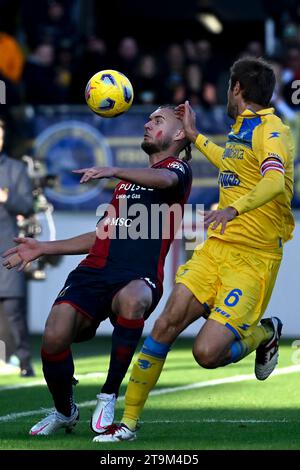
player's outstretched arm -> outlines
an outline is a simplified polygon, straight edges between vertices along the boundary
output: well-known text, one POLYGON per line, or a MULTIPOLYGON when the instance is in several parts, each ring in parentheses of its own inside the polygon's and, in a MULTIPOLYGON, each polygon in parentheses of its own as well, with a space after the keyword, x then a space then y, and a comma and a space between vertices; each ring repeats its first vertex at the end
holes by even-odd
POLYGON ((262 179, 253 189, 233 203, 228 207, 224 209, 214 210, 204 212, 204 225, 207 229, 209 225, 214 230, 221 225, 221 234, 224 233, 228 222, 232 220, 237 216, 260 207, 269 202, 284 192, 285 188, 284 177, 282 173, 278 171, 271 170, 266 172, 265 176, 262 179))
POLYGON ((94 167, 90 168, 86 168, 72 171, 75 173, 82 174, 80 181, 80 183, 85 183, 90 180, 114 177, 119 179, 128 181, 145 187, 149 187, 155 189, 165 189, 177 185, 179 180, 176 173, 167 169, 162 168, 158 169, 146 168, 130 168, 108 167, 94 167))
POLYGON ((225 149, 215 144, 197 130, 196 125, 196 117, 195 113, 190 105, 188 101, 184 102, 186 103, 180 105, 176 108, 175 112, 178 118, 182 120, 184 129, 187 137, 191 142, 193 142, 197 149, 201 151, 208 159, 212 164, 218 168, 220 168, 221 160, 224 150, 225 149))
POLYGON ((262 206, 267 203, 274 199, 285 191, 285 184, 284 175, 280 171, 274 170, 270 170, 265 173, 265 175, 254 188, 231 205, 235 209, 237 210, 238 214, 242 214, 250 211, 262 206))
POLYGON ((18 271, 22 271, 28 263, 37 259, 43 255, 59 255, 82 254, 87 254, 94 243, 96 235, 95 231, 65 240, 51 241, 39 241, 29 237, 19 238, 13 238, 17 245, 4 252, 2 256, 4 259, 3 265, 8 269, 18 266, 18 271))

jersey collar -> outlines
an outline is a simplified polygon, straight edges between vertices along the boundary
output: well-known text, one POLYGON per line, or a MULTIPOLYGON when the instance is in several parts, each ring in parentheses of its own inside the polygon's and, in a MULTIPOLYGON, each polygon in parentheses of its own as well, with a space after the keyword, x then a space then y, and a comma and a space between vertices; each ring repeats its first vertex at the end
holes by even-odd
POLYGON ((241 114, 237 116, 236 120, 232 126, 231 127, 233 132, 235 133, 239 132, 245 118, 248 119, 259 118, 266 115, 271 114, 273 114, 275 110, 274 108, 265 108, 255 112, 250 108, 246 108, 241 114))
POLYGON ((275 110, 275 109, 271 107, 269 108, 265 108, 258 111, 254 111, 250 108, 246 108, 238 117, 250 117, 263 116, 269 114, 274 114, 275 110))
POLYGON ((236 132, 238 131, 243 122, 244 118, 255 118, 263 116, 270 114, 274 114, 275 109, 271 107, 269 108, 262 109, 258 111, 256 111, 256 112, 249 108, 246 108, 241 114, 237 116, 236 120, 232 127, 235 133, 236 132))
POLYGON ((163 162, 171 158, 175 158, 175 159, 177 158, 171 155, 167 157, 166 157, 163 159, 152 165, 150 168, 154 168, 158 165, 159 165, 163 162))

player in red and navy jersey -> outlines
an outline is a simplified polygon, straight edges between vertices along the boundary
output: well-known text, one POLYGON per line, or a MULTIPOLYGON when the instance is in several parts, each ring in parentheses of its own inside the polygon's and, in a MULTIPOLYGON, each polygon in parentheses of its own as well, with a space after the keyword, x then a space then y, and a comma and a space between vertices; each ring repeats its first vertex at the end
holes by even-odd
POLYGON ((111 202, 98 223, 96 231, 67 240, 48 242, 40 242, 28 238, 16 239, 18 245, 5 253, 4 265, 10 269, 12 256, 20 255, 22 263, 19 269, 23 269, 28 262, 44 254, 70 254, 89 253, 75 270, 70 273, 52 308, 45 327, 41 354, 45 379, 54 401, 55 411, 31 428, 30 435, 48 435, 63 427, 68 431, 76 424, 79 416, 78 408, 73 400, 72 387, 74 365, 70 347, 72 343, 92 338, 101 322, 109 317, 114 327, 109 370, 106 381, 97 397, 97 404, 91 420, 92 430, 97 433, 104 432, 113 421, 115 405, 121 383, 127 371, 143 330, 144 321, 156 307, 162 295, 163 272, 165 259, 183 214, 183 207, 189 196, 192 178, 190 166, 185 160, 190 159, 190 145, 185 136, 182 123, 176 116, 173 107, 167 106, 156 109, 146 124, 142 148, 149 156, 149 168, 137 169, 125 169, 110 167, 76 170, 81 175, 81 184, 93 179, 114 177, 121 180, 117 185, 111 202), (185 149, 185 158, 179 159, 179 153, 185 149))

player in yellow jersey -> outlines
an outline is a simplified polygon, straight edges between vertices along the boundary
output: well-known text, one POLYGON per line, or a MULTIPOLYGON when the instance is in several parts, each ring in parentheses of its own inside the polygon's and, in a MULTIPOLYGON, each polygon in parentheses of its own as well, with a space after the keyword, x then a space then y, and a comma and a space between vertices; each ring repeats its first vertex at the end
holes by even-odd
POLYGON ((282 256, 283 244, 291 238, 294 225, 291 209, 291 201, 293 189, 293 148, 290 131, 274 113, 274 109, 269 107, 275 84, 274 72, 269 64, 260 59, 245 58, 237 61, 232 65, 228 93, 228 113, 235 121, 224 149, 211 142, 196 129, 194 113, 187 102, 177 108, 177 115, 182 121, 187 136, 195 145, 219 170, 219 182, 220 193, 218 209, 205 212, 205 225, 209 227, 207 240, 200 246, 196 248, 192 258, 178 269, 175 287, 162 314, 156 322, 151 334, 146 340, 132 371, 125 399, 125 411, 120 425, 114 425, 104 434, 93 439, 99 442, 110 442, 135 439, 137 422, 150 391, 156 383, 171 345, 180 333, 192 322, 201 315, 209 317, 195 339, 193 353, 197 363, 206 368, 214 368, 237 362, 256 349, 255 374, 260 381, 266 379, 275 368, 278 358, 278 348, 282 325, 280 320, 274 317, 260 321, 268 304, 276 279, 282 256))

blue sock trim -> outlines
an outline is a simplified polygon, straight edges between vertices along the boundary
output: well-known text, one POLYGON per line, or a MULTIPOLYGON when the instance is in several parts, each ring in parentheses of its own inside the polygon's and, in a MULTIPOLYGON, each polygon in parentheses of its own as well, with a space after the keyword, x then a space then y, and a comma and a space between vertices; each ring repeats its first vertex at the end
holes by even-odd
POLYGON ((155 357, 164 358, 166 357, 170 349, 170 345, 163 344, 156 341, 150 336, 148 336, 145 341, 142 349, 142 353, 151 355, 155 357))
POLYGON ((246 351, 245 352, 245 347, 243 343, 240 341, 237 341, 233 342, 230 349, 231 355, 231 362, 236 362, 243 357, 246 351))

